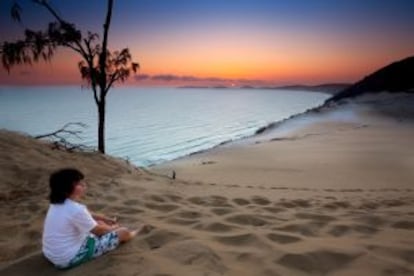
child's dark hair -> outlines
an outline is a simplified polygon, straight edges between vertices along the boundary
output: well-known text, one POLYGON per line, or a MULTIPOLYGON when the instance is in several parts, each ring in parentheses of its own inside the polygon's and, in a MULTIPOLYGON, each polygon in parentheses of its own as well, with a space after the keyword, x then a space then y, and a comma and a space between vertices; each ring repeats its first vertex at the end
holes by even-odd
POLYGON ((49 197, 50 203, 55 204, 60 204, 64 202, 69 196, 73 191, 76 183, 84 178, 84 175, 79 170, 70 168, 61 169, 51 174, 49 180, 50 193, 49 197))

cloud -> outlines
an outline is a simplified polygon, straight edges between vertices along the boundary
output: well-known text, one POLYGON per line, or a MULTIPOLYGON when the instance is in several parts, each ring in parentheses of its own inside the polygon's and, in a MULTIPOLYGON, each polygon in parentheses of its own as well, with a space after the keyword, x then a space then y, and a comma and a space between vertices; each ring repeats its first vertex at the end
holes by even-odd
POLYGON ((198 81, 201 79, 193 76, 182 76, 180 80, 185 81, 198 81))
POLYGON ((151 77, 152 80, 159 81, 167 81, 167 82, 171 81, 180 80, 181 77, 179 76, 168 74, 164 74, 166 75, 155 75, 151 77))
POLYGON ((139 81, 141 80, 145 80, 150 78, 150 76, 146 74, 139 74, 135 76, 135 80, 139 81))
POLYGON ((136 81, 143 80, 164 81, 169 82, 173 81, 194 82, 206 81, 209 82, 228 82, 237 81, 239 80, 221 78, 213 77, 202 78, 193 76, 182 76, 171 74, 166 74, 152 75, 152 76, 144 74, 143 74, 135 76, 136 81))
POLYGON ((225 79, 214 77, 210 77, 209 78, 205 78, 202 80, 208 81, 215 82, 230 81, 234 81, 230 79, 225 79))
POLYGON ((223 85, 233 83, 237 85, 263 85, 265 81, 254 79, 244 79, 240 78, 238 79, 211 77, 205 77, 203 78, 189 75, 179 76, 181 75, 167 74, 149 75, 145 74, 141 74, 134 77, 136 81, 146 81, 163 82, 167 83, 171 82, 192 83, 197 82, 210 83, 214 85, 223 85))

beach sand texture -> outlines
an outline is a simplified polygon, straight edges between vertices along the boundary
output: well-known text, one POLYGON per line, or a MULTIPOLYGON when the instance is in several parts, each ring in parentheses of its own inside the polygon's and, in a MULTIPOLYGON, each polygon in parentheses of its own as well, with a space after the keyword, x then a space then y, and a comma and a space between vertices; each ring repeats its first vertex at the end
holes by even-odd
POLYGON ((414 275, 414 113, 413 109, 414 97, 407 94, 367 96, 297 117, 284 123, 308 122, 303 126, 281 135, 275 129, 250 139, 154 167, 147 171, 135 168, 124 161, 93 153, 69 153, 51 149, 50 145, 15 133, 0 130, 0 220, 0 275, 9 275, 263 275, 414 275), (88 187, 85 203, 95 211, 117 216, 121 223, 133 227, 149 222, 154 229, 104 256, 71 270, 58 272, 40 254, 42 224, 47 208, 47 176, 56 169, 69 166, 78 168, 85 173, 88 187), (357 115, 348 120, 341 120, 329 114, 351 111, 357 115), (176 180, 170 178, 172 170, 176 171, 176 180))

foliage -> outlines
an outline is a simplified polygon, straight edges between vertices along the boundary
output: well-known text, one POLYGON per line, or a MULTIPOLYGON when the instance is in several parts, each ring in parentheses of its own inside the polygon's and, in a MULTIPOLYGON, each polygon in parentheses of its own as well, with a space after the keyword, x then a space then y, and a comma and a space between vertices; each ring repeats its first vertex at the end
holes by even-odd
MULTIPOLYGON (((139 68, 139 64, 132 61, 132 57, 128 48, 125 48, 119 51, 111 51, 107 49, 108 33, 111 19, 113 0, 108 0, 108 8, 103 30, 103 36, 101 42, 98 34, 89 31, 84 34, 77 26, 62 19, 49 3, 49 0, 31 0, 36 4, 46 9, 53 17, 55 21, 49 23, 47 29, 36 31, 28 29, 24 30, 24 38, 13 42, 4 42, 0 46, 0 52, 3 67, 10 73, 12 67, 22 64, 31 64, 39 62, 41 60, 50 61, 56 52, 61 47, 68 48, 78 53, 81 57, 81 61, 78 62, 78 66, 82 79, 87 81, 94 93, 94 98, 98 108, 99 119, 98 136, 98 147, 101 152, 104 152, 105 97, 112 86, 117 82, 123 82, 129 77, 131 73, 136 73, 139 68)), ((11 6, 11 17, 17 21, 21 21, 21 14, 22 10, 17 1, 11 6)))

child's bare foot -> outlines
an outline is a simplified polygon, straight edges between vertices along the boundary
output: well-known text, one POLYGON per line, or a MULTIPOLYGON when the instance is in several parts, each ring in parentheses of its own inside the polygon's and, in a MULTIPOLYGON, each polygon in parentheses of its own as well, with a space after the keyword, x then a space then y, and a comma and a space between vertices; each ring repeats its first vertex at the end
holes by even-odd
POLYGON ((134 238, 138 233, 138 230, 130 230, 129 233, 129 239, 130 239, 134 238))
POLYGON ((139 230, 135 230, 137 231, 137 234, 146 234, 153 230, 154 228, 153 226, 148 224, 144 224, 139 230))

